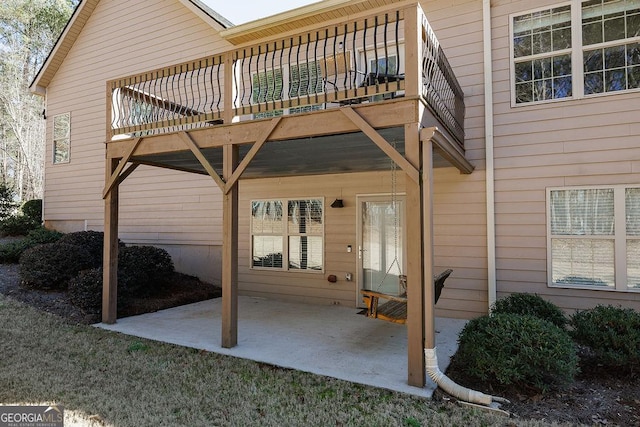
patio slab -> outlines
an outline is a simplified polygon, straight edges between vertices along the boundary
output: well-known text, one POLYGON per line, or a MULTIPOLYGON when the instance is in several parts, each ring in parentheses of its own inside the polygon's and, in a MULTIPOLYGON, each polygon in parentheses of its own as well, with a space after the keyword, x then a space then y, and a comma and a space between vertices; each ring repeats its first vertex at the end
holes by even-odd
MULTIPOLYGON (((238 345, 230 349, 221 348, 221 298, 201 302, 142 315, 119 319, 115 325, 97 324, 100 328, 140 337, 252 360, 373 386, 430 398, 436 386, 428 377, 425 389, 407 385, 407 335, 405 326, 367 318, 358 314, 359 309, 336 306, 308 305, 254 297, 240 296, 239 300, 238 323, 238 345)), ((458 319, 436 318, 436 342, 440 369, 444 372, 457 348, 457 336, 467 321, 458 319)))

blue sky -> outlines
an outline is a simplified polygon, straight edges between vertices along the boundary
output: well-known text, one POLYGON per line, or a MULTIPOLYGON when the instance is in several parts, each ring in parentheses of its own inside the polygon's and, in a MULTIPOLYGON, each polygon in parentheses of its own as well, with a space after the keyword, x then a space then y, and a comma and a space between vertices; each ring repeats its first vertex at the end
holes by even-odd
POLYGON ((268 16, 309 4, 318 2, 318 0, 201 0, 214 10, 235 24, 240 24, 268 16))

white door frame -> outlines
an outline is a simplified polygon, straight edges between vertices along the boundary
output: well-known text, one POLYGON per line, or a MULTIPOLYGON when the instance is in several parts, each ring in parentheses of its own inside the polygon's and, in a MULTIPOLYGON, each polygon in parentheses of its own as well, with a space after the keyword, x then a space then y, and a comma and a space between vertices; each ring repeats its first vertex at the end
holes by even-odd
MULTIPOLYGON (((363 259, 361 250, 363 242, 362 220, 363 210, 363 203, 371 201, 391 202, 392 193, 379 193, 375 194, 362 194, 356 195, 357 215, 356 222, 356 246, 354 249, 356 252, 356 285, 355 289, 356 297, 356 307, 363 307, 362 298, 360 292, 364 285, 363 268, 363 259)), ((396 197, 406 202, 406 193, 396 193, 396 197)), ((402 237, 403 246, 403 255, 406 254, 406 235, 402 237)), ((406 219, 403 215, 400 219, 401 227, 403 230, 406 219)), ((406 272, 406 257, 402 256, 403 261, 402 270, 406 272)))

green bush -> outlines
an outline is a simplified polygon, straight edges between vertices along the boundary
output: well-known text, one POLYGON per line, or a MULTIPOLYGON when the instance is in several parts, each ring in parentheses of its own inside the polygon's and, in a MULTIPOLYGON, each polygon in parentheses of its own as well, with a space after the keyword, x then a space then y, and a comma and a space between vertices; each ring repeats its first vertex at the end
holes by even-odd
POLYGON ((40 221, 35 222, 30 218, 26 216, 22 215, 13 215, 7 217, 0 221, 0 234, 8 236, 22 236, 28 234, 32 230, 40 226, 40 221))
MULTIPOLYGON (((96 231, 81 231, 65 234, 60 240, 61 243, 69 244, 83 247, 90 255, 92 259, 92 267, 98 267, 102 265, 103 261, 103 257, 104 233, 96 231)), ((124 247, 124 243, 120 241, 119 242, 120 247, 124 247)))
POLYGON ((562 310, 551 302, 545 300, 537 294, 519 293, 515 293, 496 301, 492 309, 492 313, 497 314, 510 314, 531 315, 548 321, 563 329, 566 327, 568 321, 562 310))
POLYGON ((102 300, 103 272, 102 267, 80 271, 78 275, 71 279, 68 286, 68 294, 73 304, 81 308, 87 312, 93 313, 101 311, 102 300))
POLYGON ((20 258, 20 276, 24 286, 42 289, 66 289, 68 282, 82 270, 93 268, 91 256, 83 247, 59 242, 43 244, 27 249, 20 258))
POLYGON ((571 335, 575 341, 591 348, 595 353, 595 357, 603 364, 610 366, 624 366, 632 368, 640 366, 640 313, 636 311, 619 307, 600 305, 592 309, 577 312, 569 318, 572 328, 571 335))
POLYGON ((119 289, 124 296, 129 296, 138 297, 152 294, 167 283, 165 282, 170 279, 175 270, 171 257, 166 250, 151 246, 130 246, 121 249, 118 256, 119 289))
POLYGON ((25 250, 40 244, 56 242, 63 234, 53 230, 49 230, 43 227, 39 227, 29 232, 25 238, 4 244, 0 244, 0 263, 17 263, 21 255, 25 250))
POLYGON ((528 389, 532 387, 544 392, 570 383, 578 371, 576 349, 568 333, 548 321, 529 315, 505 314, 495 314, 474 319, 467 324, 459 336, 459 348, 454 361, 468 376, 488 382, 495 386, 511 385, 528 389))
POLYGON ((33 199, 24 203, 21 208, 22 214, 26 217, 30 219, 34 222, 40 224, 42 223, 42 199, 33 199))

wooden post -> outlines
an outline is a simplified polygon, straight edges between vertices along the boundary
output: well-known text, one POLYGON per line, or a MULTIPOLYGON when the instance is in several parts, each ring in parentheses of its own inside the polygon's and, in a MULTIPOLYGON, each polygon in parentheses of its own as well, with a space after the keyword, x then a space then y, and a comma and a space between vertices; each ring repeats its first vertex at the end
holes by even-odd
POLYGON ((422 28, 423 14, 422 10, 418 4, 412 4, 404 10, 405 22, 405 94, 409 97, 421 95, 422 89, 422 65, 421 61, 422 53, 422 38, 423 30, 422 28))
POLYGON ((424 299, 424 311, 425 348, 431 349, 435 348, 435 290, 433 284, 434 271, 433 270, 433 145, 430 139, 422 142, 422 199, 423 221, 422 233, 423 255, 423 277, 425 278, 424 299))
POLYGON ((224 56, 224 79, 223 83, 224 91, 223 106, 224 110, 222 115, 224 124, 228 124, 232 123, 234 116, 234 90, 235 92, 233 76, 234 71, 233 68, 233 52, 227 52, 224 56))
MULTIPOLYGON (((102 305, 102 323, 112 324, 116 322, 117 314, 117 283, 118 251, 118 234, 119 180, 115 180, 114 184, 105 196, 103 261, 103 282, 102 305)), ((107 158, 106 163, 106 178, 105 182, 108 182, 112 174, 117 168, 119 159, 107 158)))
MULTIPOLYGON (((229 348, 237 346, 238 303, 237 298, 237 281, 238 265, 237 261, 238 245, 238 183, 235 183, 223 197, 223 226, 222 283, 222 347, 229 348)), ((223 150, 223 175, 225 182, 229 180, 238 164, 238 147, 234 145, 224 145, 223 150)))
MULTIPOLYGON (((410 231, 405 233, 407 241, 406 245, 407 251, 406 257, 407 261, 407 321, 408 347, 408 383, 413 386, 424 387, 426 376, 423 348, 425 335, 424 326, 424 287, 422 237, 422 212, 421 189, 419 184, 410 179, 406 179, 406 190, 405 229, 410 231)), ((421 158, 420 152, 419 123, 405 124, 405 147, 406 159, 419 171, 421 158)))

